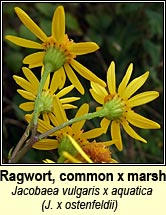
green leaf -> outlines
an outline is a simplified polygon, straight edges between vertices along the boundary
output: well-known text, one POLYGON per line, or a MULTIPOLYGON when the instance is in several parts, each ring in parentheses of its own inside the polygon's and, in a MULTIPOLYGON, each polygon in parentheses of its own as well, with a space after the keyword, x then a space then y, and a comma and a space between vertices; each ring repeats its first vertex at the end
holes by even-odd
POLYGON ((95 15, 89 14, 87 15, 86 15, 85 19, 86 19, 88 23, 93 30, 93 31, 99 29, 98 22, 98 21, 95 15))
POLYGON ((161 37, 163 34, 163 14, 161 14, 158 12, 150 10, 147 10, 146 13, 148 20, 150 28, 150 32, 151 32, 153 36, 159 34, 161 37))
MULTIPOLYGON (((49 18, 52 18, 54 11, 57 5, 58 4, 46 3, 36 3, 35 5, 37 9, 38 9, 40 13, 49 18)), ((51 20, 50 21, 51 23, 51 20)))
POLYGON ((37 41, 37 37, 29 30, 23 25, 20 25, 19 32, 19 36, 26 39, 34 41, 37 41))
POLYGON ((22 65, 23 54, 20 52, 16 52, 13 50, 14 51, 9 51, 5 59, 5 63, 6 63, 8 68, 16 74, 19 72, 22 65))
POLYGON ((40 28, 44 31, 47 36, 50 36, 51 34, 51 20, 50 19, 42 18, 40 20, 40 28))
POLYGON ((26 112, 25 112, 19 108, 19 105, 24 102, 27 102, 27 100, 23 98, 16 92, 16 93, 13 98, 13 102, 12 105, 18 120, 24 120, 24 116, 26 112))
POLYGON ((71 14, 66 12, 66 27, 72 30, 77 32, 81 32, 81 30, 79 26, 79 24, 76 18, 71 14))
POLYGON ((143 42, 144 48, 151 58, 152 62, 153 67, 154 66, 159 64, 160 60, 161 46, 159 45, 157 45, 149 40, 144 40, 144 44, 143 42))

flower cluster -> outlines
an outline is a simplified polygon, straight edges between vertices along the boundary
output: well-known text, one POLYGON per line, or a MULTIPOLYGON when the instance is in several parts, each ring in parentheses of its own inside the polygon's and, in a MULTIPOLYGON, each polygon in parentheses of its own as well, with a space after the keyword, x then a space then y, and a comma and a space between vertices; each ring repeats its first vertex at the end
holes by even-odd
POLYGON ((145 143, 148 142, 131 127, 134 126, 145 129, 156 129, 161 128, 159 124, 135 112, 133 108, 147 103, 157 98, 160 94, 155 91, 148 91, 134 95, 134 94, 146 81, 150 72, 146 72, 142 75, 129 82, 133 69, 133 63, 130 64, 120 84, 116 88, 116 81, 115 64, 112 60, 107 72, 107 84, 102 80, 76 60, 76 56, 91 53, 99 49, 99 46, 93 42, 83 42, 75 43, 65 32, 65 14, 63 6, 58 6, 55 11, 52 20, 51 36, 47 36, 41 28, 20 8, 16 7, 15 12, 23 24, 41 41, 40 43, 15 36, 7 35, 6 39, 15 44, 22 47, 41 50, 27 56, 23 59, 23 63, 28 65, 28 68, 24 66, 22 70, 26 79, 15 75, 13 77, 15 81, 22 89, 17 90, 20 95, 29 101, 23 103, 19 106, 23 111, 30 112, 24 116, 29 125, 24 135, 20 140, 16 148, 11 157, 10 162, 15 162, 26 150, 23 143, 26 141, 26 146, 41 150, 55 150, 56 156, 55 162, 47 159, 42 162, 47 163, 115 163, 120 162, 113 159, 110 146, 114 144, 119 151, 123 151, 123 139, 121 135, 121 125, 127 134, 133 138, 145 143), (69 103, 79 100, 81 97, 65 97, 69 92, 75 88, 83 95, 85 92, 84 87, 79 80, 75 73, 90 81, 91 88, 89 90, 92 97, 100 105, 94 113, 89 113, 89 105, 85 103, 79 107, 73 119, 67 118, 67 110, 73 108, 77 108, 77 106, 69 103), (83 127, 87 120, 94 118, 101 118, 99 127, 84 131, 83 127), (97 141, 97 138, 107 133, 109 125, 112 139, 107 141, 97 141), (39 80, 31 69, 35 70, 36 66, 41 68, 41 79, 39 80), (70 86, 64 87, 66 82, 66 76, 71 83, 70 86), (31 136, 25 135, 31 131, 31 136))

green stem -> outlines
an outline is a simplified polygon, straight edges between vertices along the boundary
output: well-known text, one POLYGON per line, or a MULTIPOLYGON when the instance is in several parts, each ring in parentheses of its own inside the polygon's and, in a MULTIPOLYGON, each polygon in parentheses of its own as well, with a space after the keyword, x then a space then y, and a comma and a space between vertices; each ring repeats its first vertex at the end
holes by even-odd
POLYGON ((92 113, 88 113, 82 116, 75 118, 70 119, 69 121, 65 122, 62 124, 53 128, 48 131, 43 133, 38 136, 39 140, 40 140, 47 137, 48 136, 53 133, 59 130, 64 128, 65 127, 77 122, 84 120, 88 120, 98 117, 103 117, 105 115, 105 111, 104 113, 103 109, 100 110, 92 113))
POLYGON ((38 92, 37 93, 37 97, 35 101, 34 114, 33 112, 32 124, 36 126, 37 125, 38 117, 40 113, 40 100, 43 88, 49 74, 49 73, 53 71, 53 68, 51 64, 49 63, 47 63, 44 68, 43 76, 42 74, 41 80, 39 84, 38 92))
POLYGON ((15 163, 29 150, 36 140, 35 138, 34 138, 37 132, 37 125, 38 117, 40 113, 40 100, 43 88, 49 74, 49 73, 53 71, 53 69, 52 64, 48 63, 46 63, 44 69, 43 76, 42 74, 41 80, 39 84, 37 95, 37 97, 35 101, 35 105, 34 110, 33 117, 31 121, 27 127, 27 128, 24 133, 13 152, 10 161, 9 159, 9 163, 15 163), (21 149, 22 146, 28 137, 31 130, 32 130, 32 135, 30 139, 26 145, 21 149), (35 129, 32 129, 33 126, 35 129))
POLYGON ((58 158, 57 163, 65 163, 63 162, 67 159, 62 155, 58 158))

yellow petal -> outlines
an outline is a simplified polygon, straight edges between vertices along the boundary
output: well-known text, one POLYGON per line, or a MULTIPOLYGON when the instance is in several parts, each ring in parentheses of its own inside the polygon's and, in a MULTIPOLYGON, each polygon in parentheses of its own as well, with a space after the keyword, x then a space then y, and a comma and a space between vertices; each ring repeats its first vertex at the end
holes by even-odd
POLYGON ((60 100, 62 104, 64 104, 67 103, 65 104, 76 101, 80 99, 79 97, 69 97, 67 98, 62 98, 64 99, 61 98, 60 100))
POLYGON ((128 136, 129 135, 133 138, 141 141, 145 143, 147 143, 147 141, 137 134, 129 125, 126 121, 122 121, 121 123, 123 127, 126 132, 127 134, 128 132, 128 136))
POLYGON ((83 158, 89 163, 94 163, 92 161, 86 154, 78 144, 71 136, 67 135, 73 145, 78 152, 79 153, 80 153, 83 158))
POLYGON ((59 124, 59 123, 56 117, 54 117, 56 116, 51 113, 49 113, 49 117, 51 121, 54 126, 58 126, 59 124))
POLYGON ((90 89, 90 92, 92 96, 96 101, 97 103, 98 101, 98 103, 103 105, 104 103, 104 98, 102 97, 98 94, 92 89, 90 89))
POLYGON ((121 97, 121 95, 125 89, 130 79, 133 69, 133 64, 131 63, 128 68, 125 75, 122 80, 118 88, 118 93, 121 97))
POLYGON ((52 21, 52 35, 56 40, 59 44, 60 43, 63 41, 65 33, 65 14, 63 6, 58 6, 60 7, 57 7, 54 13, 52 21))
POLYGON ((109 163, 118 163, 118 161, 112 158, 111 157, 111 162, 109 163))
POLYGON ((17 84, 27 91, 31 92, 32 94, 35 92, 35 88, 32 84, 31 86, 31 83, 30 83, 26 80, 21 77, 14 75, 13 76, 13 77, 17 84))
POLYGON ((73 163, 82 163, 82 162, 72 156, 72 155, 65 151, 62 152, 63 157, 64 157, 69 160, 66 162, 69 163, 69 161, 73 163))
POLYGON ((33 114, 27 114, 24 116, 26 121, 27 121, 29 124, 32 118, 33 114))
POLYGON ((57 75, 58 85, 59 89, 63 88, 66 80, 66 75, 64 70, 62 66, 59 70, 58 70, 54 72, 58 74, 57 75))
MULTIPOLYGON (((43 133, 53 128, 53 126, 51 126, 51 125, 46 122, 48 121, 44 121, 40 119, 38 119, 38 131, 41 133, 43 133)), ((52 136, 55 134, 52 134, 48 136, 52 136)))
POLYGON ((113 94, 113 96, 116 92, 116 83, 115 68, 115 63, 112 61, 108 69, 107 76, 107 81, 108 87, 110 94, 113 94))
POLYGON ((95 51, 99 49, 99 47, 96 43, 92 42, 81 42, 77 43, 73 43, 69 48, 69 52, 70 50, 73 54, 77 55, 81 55, 90 53, 95 51))
POLYGON ((50 74, 49 74, 44 85, 43 90, 45 90, 45 91, 49 89, 50 81, 50 74))
POLYGON ((36 52, 38 53, 34 53, 27 56, 23 59, 23 63, 25 64, 29 64, 29 68, 33 68, 38 67, 43 65, 43 60, 45 53, 46 52, 36 52))
POLYGON ((64 110, 62 105, 60 101, 56 95, 53 100, 53 109, 54 113, 56 116, 59 123, 59 124, 63 124, 64 122, 68 121, 64 110))
POLYGON ((55 163, 55 162, 49 159, 46 159, 42 161, 45 163, 55 163))
POLYGON ((62 105, 65 110, 68 109, 73 109, 77 108, 77 106, 69 104, 62 104, 62 105))
POLYGON ((115 144, 118 150, 121 151, 122 151, 123 147, 121 136, 120 130, 120 126, 119 122, 113 121, 112 120, 111 127, 111 133, 112 139, 118 140, 117 144, 116 142, 115 144))
POLYGON ((147 79, 149 75, 149 72, 144 73, 141 77, 140 75, 138 78, 136 78, 131 82, 129 84, 121 95, 121 97, 125 98, 123 99, 128 99, 130 97, 144 84, 147 79))
POLYGON ((40 150, 52 150, 57 148, 58 146, 58 141, 53 139, 42 139, 44 140, 40 140, 40 141, 35 143, 33 146, 33 148, 40 150))
POLYGON ((57 74, 58 73, 54 72, 51 80, 50 87, 50 93, 53 95, 56 91, 58 89, 58 85, 59 81, 57 78, 57 74))
POLYGON ((98 111, 102 109, 102 107, 96 107, 96 111, 98 111))
MULTIPOLYGON (((82 105, 81 106, 78 110, 75 116, 75 118, 76 118, 88 113, 89 109, 89 105, 85 103, 82 105)), ((71 125, 73 131, 76 132, 81 130, 84 125, 85 121, 86 120, 81 120, 83 121, 77 122, 71 125)))
POLYGON ((26 103, 21 103, 23 104, 19 105, 19 108, 25 111, 30 111, 34 110, 34 102, 24 102, 26 103))
POLYGON ((25 67, 22 68, 24 74, 29 82, 33 85, 35 89, 34 93, 36 96, 38 88, 39 85, 39 81, 34 74, 29 68, 25 67))
POLYGON ((50 124, 50 120, 47 113, 43 113, 42 115, 43 117, 44 123, 50 124))
POLYGON ((99 96, 103 98, 104 101, 104 97, 108 95, 108 93, 106 89, 100 85, 96 83, 92 82, 91 81, 91 86, 94 91, 99 95, 101 95, 99 96))
POLYGON ((35 22, 20 8, 18 7, 16 7, 14 8, 16 13, 23 24, 35 35, 42 41, 44 42, 47 38, 46 34, 45 34, 35 22))
POLYGON ((69 93, 74 87, 75 86, 71 85, 70 86, 63 88, 61 91, 56 94, 58 98, 60 98, 69 93))
POLYGON ((95 138, 100 136, 104 133, 102 128, 96 128, 91 130, 90 130, 81 134, 81 138, 90 139, 95 138))
POLYGON ((33 93, 23 90, 18 89, 17 91, 20 95, 26 99, 33 101, 37 98, 36 97, 33 93))
POLYGON ((148 91, 146 92, 145 92, 138 94, 131 98, 126 102, 126 105, 130 107, 133 107, 145 104, 155 99, 159 96, 159 93, 155 91, 148 91))
POLYGON ((100 142, 94 143, 96 144, 100 144, 105 146, 106 147, 110 146, 114 144, 118 144, 119 141, 114 139, 115 140, 112 140, 100 142))
POLYGON ((84 93, 84 87, 83 89, 82 85, 75 74, 72 69, 69 65, 69 64, 66 63, 64 66, 66 73, 70 81, 79 92, 83 95, 84 93))
POLYGON ((43 49, 42 45, 39 43, 29 40, 14 36, 13 36, 8 35, 4 38, 15 44, 22 47, 28 48, 39 49, 43 49))
POLYGON ((105 118, 104 117, 101 121, 100 125, 104 132, 105 134, 107 132, 109 124, 110 124, 110 120, 109 120, 105 118))
POLYGON ((105 82, 92 73, 92 72, 75 60, 73 58, 71 61, 71 66, 82 76, 86 79, 90 81, 95 82, 99 84, 104 87, 106 86, 105 82))
POLYGON ((159 129, 160 127, 161 126, 157 123, 142 116, 138 114, 133 111, 129 111, 126 116, 127 120, 133 125, 140 128, 147 129, 159 129))

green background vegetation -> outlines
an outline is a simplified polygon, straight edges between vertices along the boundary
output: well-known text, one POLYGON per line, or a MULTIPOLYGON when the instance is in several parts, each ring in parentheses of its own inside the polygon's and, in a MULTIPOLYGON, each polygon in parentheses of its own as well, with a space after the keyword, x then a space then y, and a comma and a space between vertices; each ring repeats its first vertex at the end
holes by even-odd
MULTIPOLYGON (((102 79, 106 81, 106 71, 112 60, 114 60, 116 64, 117 87, 122 79, 128 66, 132 62, 134 65, 134 69, 131 80, 132 79, 142 74, 149 69, 150 75, 147 81, 138 92, 153 90, 159 91, 161 97, 145 105, 135 108, 136 112, 159 123, 162 129, 156 130, 147 130, 134 128, 140 135, 148 141, 147 145, 131 138, 122 130, 124 150, 120 153, 115 146, 111 146, 112 156, 121 163, 163 163, 163 99, 163 18, 164 3, 159 2, 145 3, 99 3, 84 3, 61 3, 64 7, 66 15, 66 32, 75 42, 86 41, 95 41, 100 47, 99 51, 94 53, 78 57, 77 60, 92 71, 102 79)), ((3 69, 2 73, 3 93, 3 108, 2 112, 3 116, 3 162, 7 162, 7 156, 10 149, 17 144, 26 127, 26 123, 24 120, 24 112, 17 107, 25 100, 17 94, 17 88, 19 88, 12 78, 14 74, 24 77, 21 68, 23 65, 22 60, 26 55, 34 52, 34 50, 19 47, 5 40, 4 36, 8 34, 30 39, 37 41, 37 39, 20 21, 14 11, 15 6, 20 7, 27 12, 32 19, 44 30, 47 35, 50 35, 52 17, 55 9, 59 4, 57 3, 35 3, 3 3, 3 69)), ((55 151, 39 151, 32 148, 20 162, 23 163, 42 163, 42 160, 46 158, 54 159, 55 151)), ((83 103, 89 103, 91 111, 94 111, 98 104, 92 98, 89 92, 90 83, 78 75, 86 91, 85 95, 81 97, 80 101, 74 103, 79 106, 83 103)), ((86 122, 84 130, 99 126, 100 119, 97 119, 86 122)), ((109 132, 96 140, 103 141, 111 139, 109 132)), ((76 110, 71 110, 67 112, 69 118, 74 116, 76 110)), ((81 96, 75 89, 68 95, 81 96)), ((40 74, 38 68, 33 70, 36 75, 40 74)))

